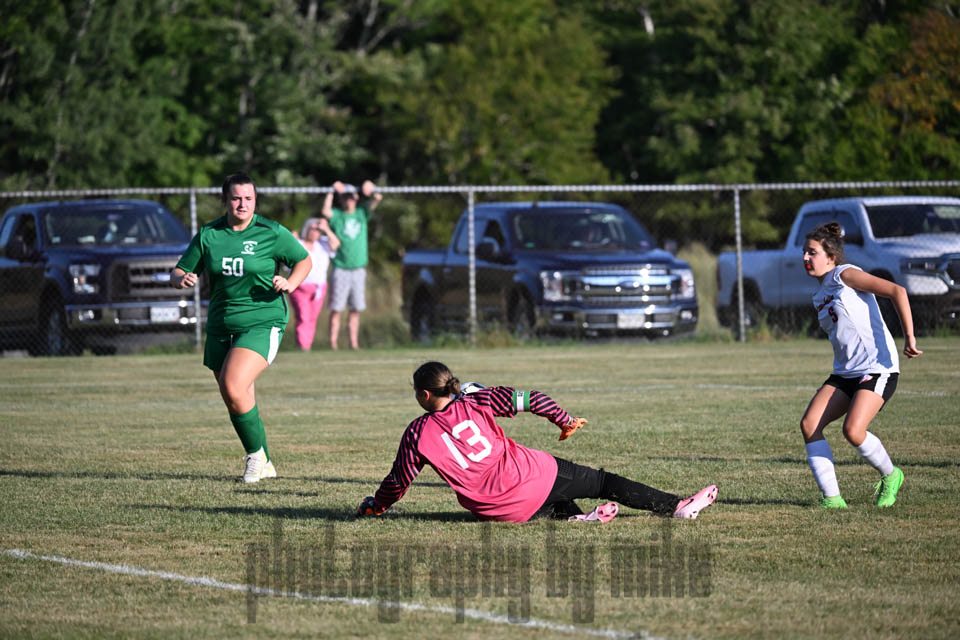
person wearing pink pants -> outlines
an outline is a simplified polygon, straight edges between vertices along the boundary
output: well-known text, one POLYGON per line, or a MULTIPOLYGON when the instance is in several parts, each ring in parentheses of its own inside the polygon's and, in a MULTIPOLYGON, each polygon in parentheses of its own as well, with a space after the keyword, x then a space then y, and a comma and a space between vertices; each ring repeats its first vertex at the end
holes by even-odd
POLYGON ((295 334, 298 347, 305 352, 310 350, 314 339, 318 317, 322 308, 327 289, 327 273, 330 260, 336 253, 340 241, 330 228, 326 218, 309 218, 303 225, 300 236, 300 242, 309 253, 313 263, 312 269, 306 279, 290 295, 291 304, 295 313, 295 334))

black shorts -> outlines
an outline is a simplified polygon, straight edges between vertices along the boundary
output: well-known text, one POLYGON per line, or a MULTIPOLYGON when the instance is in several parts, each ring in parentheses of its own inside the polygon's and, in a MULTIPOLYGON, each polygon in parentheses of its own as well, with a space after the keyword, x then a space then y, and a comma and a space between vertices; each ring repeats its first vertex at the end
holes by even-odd
POLYGON ((868 374, 850 378, 832 375, 824 382, 824 386, 833 386, 852 399, 856 392, 860 390, 867 390, 876 393, 882 397, 885 404, 893 395, 897 387, 899 375, 898 373, 884 373, 880 374, 868 374))
POLYGON ((533 518, 544 517, 563 519, 583 513, 573 500, 580 498, 599 498, 603 481, 603 471, 577 464, 561 458, 555 458, 558 466, 557 476, 551 491, 541 508, 534 514, 533 518))

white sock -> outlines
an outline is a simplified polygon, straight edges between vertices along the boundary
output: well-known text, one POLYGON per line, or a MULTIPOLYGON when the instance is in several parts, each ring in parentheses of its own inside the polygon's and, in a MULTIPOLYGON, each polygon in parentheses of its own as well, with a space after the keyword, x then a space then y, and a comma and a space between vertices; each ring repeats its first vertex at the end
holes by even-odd
POLYGON ((807 461, 816 482, 821 492, 824 497, 832 497, 840 495, 840 492, 836 475, 831 448, 826 440, 820 440, 806 444, 807 461))
POLYGON ((874 434, 867 432, 866 437, 862 444, 856 447, 859 454, 884 476, 888 475, 893 472, 894 467, 888 454, 880 440, 874 434))

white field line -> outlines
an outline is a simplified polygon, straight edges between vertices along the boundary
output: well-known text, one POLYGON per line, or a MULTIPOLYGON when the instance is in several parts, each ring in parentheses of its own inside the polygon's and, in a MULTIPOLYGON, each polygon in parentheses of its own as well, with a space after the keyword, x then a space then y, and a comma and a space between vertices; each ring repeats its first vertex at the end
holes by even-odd
MULTIPOLYGON (((366 607, 385 606, 405 611, 455 615, 459 613, 454 607, 403 602, 385 601, 363 598, 336 597, 278 590, 237 583, 231 583, 205 577, 198 577, 121 565, 78 560, 57 556, 41 555, 17 549, 6 549, 1 552, 7 556, 22 560, 40 560, 68 566, 80 567, 126 575, 156 578, 198 586, 265 596, 289 598, 308 601, 366 607)), ((552 632, 576 634, 600 638, 657 640, 645 631, 631 632, 603 629, 595 629, 555 623, 543 620, 532 619, 522 622, 511 621, 508 617, 474 609, 464 608, 461 613, 464 617, 479 621, 528 628, 541 629, 552 632)))

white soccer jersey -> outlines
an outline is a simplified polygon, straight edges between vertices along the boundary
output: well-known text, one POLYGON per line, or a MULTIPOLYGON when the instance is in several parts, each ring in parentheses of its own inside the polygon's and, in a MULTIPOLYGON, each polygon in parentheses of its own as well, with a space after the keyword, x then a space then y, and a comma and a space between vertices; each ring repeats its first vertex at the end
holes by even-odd
POLYGON ((825 276, 813 299, 820 325, 830 338, 834 352, 834 374, 844 377, 854 377, 870 373, 899 373, 899 363, 896 345, 890 332, 883 320, 875 296, 871 293, 862 292, 848 286, 842 281, 840 274, 848 268, 860 269, 854 265, 844 264, 836 267, 825 276))

